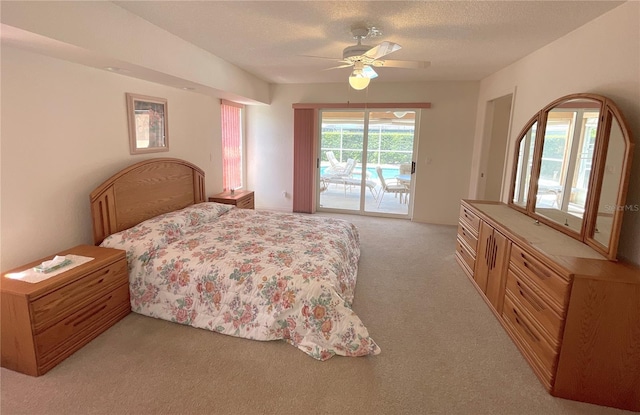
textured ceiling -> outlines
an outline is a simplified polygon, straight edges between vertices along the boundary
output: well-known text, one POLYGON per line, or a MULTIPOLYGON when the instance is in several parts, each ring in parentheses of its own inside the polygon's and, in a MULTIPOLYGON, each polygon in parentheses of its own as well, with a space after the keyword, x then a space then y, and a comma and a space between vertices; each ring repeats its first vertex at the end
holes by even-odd
POLYGON ((345 81, 350 69, 324 70, 338 63, 305 55, 341 58, 343 49, 356 43, 350 32, 351 26, 360 23, 379 28, 384 35, 363 42, 372 46, 384 40, 402 44, 402 49, 386 57, 390 59, 431 61, 431 66, 425 69, 378 68, 379 81, 480 80, 592 20, 622 3, 615 1, 121 1, 113 3, 183 39, 269 82, 276 83, 320 83, 345 81))

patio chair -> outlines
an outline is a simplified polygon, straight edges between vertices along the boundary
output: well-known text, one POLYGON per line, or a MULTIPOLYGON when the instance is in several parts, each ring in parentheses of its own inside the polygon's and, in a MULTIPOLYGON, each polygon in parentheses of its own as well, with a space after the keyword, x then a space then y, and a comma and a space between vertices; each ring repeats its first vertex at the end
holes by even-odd
MULTIPOLYGON (((347 177, 342 179, 341 183, 345 185, 345 196, 346 194, 346 188, 348 185, 349 189, 352 186, 359 188, 362 184, 362 178, 347 177)), ((378 184, 372 180, 365 179, 364 183, 371 193, 374 199, 377 200, 378 192, 376 189, 378 184)))
POLYGON ((344 166, 340 166, 339 168, 334 169, 330 168, 326 169, 322 177, 329 179, 340 179, 347 178, 351 177, 356 164, 357 164, 355 159, 349 158, 344 166))
POLYGON ((380 180, 381 188, 378 193, 378 208, 382 201, 383 197, 385 193, 392 193, 399 196, 400 200, 400 203, 403 203, 403 197, 406 202, 408 190, 406 186, 398 183, 396 179, 391 179, 393 182, 388 183, 383 176, 381 166, 376 166, 376 172, 380 180))
POLYGON ((328 161, 329 159, 330 166, 325 170, 325 174, 327 175, 340 174, 344 174, 347 167, 346 163, 340 163, 337 159, 332 151, 327 151, 326 154, 328 161))
POLYGON ((327 151, 326 154, 329 161, 331 165, 331 167, 336 168, 340 168, 342 167, 332 151, 327 151))

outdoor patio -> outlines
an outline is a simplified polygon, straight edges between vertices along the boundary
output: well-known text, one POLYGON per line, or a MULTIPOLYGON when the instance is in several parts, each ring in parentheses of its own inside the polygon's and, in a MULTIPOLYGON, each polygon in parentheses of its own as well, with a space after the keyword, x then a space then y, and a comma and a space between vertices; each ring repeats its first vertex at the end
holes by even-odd
MULTIPOLYGON (((334 209, 359 211, 360 207, 360 190, 359 186, 329 183, 326 189, 320 193, 320 209, 334 209)), ((410 200, 406 203, 400 203, 399 196, 389 193, 385 193, 378 208, 378 202, 372 193, 369 188, 365 188, 365 212, 373 212, 378 213, 407 215, 410 200)), ((379 194, 381 187, 378 183, 373 191, 373 193, 379 194)))

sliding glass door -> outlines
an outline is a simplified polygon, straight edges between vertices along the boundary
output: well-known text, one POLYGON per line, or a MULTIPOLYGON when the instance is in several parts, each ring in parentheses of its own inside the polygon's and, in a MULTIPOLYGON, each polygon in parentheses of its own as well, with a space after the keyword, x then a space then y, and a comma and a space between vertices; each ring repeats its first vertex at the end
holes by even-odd
POLYGON ((392 110, 351 111, 347 110, 325 110, 320 113, 321 126, 318 177, 318 210, 386 216, 410 217, 413 188, 413 158, 415 142, 416 111, 392 110))

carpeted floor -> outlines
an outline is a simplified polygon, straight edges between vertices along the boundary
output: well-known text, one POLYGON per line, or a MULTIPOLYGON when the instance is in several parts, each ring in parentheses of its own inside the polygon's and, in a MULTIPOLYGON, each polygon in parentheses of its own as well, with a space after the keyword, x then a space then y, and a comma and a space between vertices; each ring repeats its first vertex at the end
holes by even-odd
POLYGON ((354 221, 360 230, 362 251, 354 308, 382 350, 381 355, 363 358, 335 357, 325 362, 318 362, 284 342, 260 342, 240 339, 137 315, 133 313, 43 376, 35 378, 2 369, 0 414, 499 414, 583 414, 604 415, 626 413, 619 410, 553 398, 546 391, 454 260, 456 228, 452 226, 426 225, 403 220, 337 215, 330 215, 354 221))

